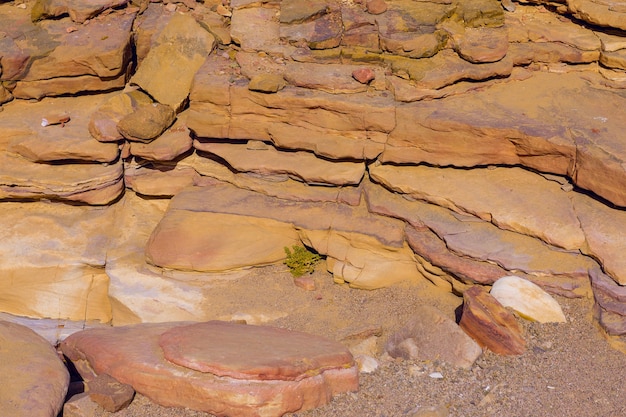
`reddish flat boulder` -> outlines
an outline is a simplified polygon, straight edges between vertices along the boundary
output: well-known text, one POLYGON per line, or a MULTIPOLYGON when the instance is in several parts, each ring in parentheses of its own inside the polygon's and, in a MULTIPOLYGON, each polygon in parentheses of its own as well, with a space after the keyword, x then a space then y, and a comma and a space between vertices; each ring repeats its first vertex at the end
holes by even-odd
POLYGON ((327 369, 338 369, 352 362, 351 353, 341 345, 331 340, 285 329, 263 326, 250 326, 226 322, 213 321, 209 322, 177 327, 167 331, 160 336, 159 343, 164 352, 165 358, 171 362, 195 370, 238 379, 297 381, 321 373, 327 369))
POLYGON ((462 317, 459 323, 462 329, 482 346, 498 354, 505 355, 518 355, 524 353, 526 344, 521 334, 521 329, 514 316, 508 311, 492 296, 483 288, 483 287, 475 286, 464 292, 463 296, 464 300, 462 317))
POLYGON ((213 321, 204 323, 177 322, 154 324, 142 324, 115 328, 93 329, 73 334, 62 343, 63 351, 86 379, 93 378, 93 373, 107 373, 122 383, 132 385, 135 390, 161 405, 187 408, 211 413, 218 416, 271 417, 325 405, 337 393, 356 390, 358 386, 358 371, 349 352, 340 344, 316 336, 270 327, 260 327, 213 321), (167 357, 189 365, 194 369, 167 361, 167 357), (286 375, 293 380, 284 380, 286 375))

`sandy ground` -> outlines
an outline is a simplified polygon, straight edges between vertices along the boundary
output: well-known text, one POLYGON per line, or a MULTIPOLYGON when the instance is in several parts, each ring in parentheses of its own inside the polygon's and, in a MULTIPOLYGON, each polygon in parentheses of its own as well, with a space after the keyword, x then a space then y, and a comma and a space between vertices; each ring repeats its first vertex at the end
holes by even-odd
MULTIPOLYGON (((617 417, 626 415, 626 355, 613 349, 591 321, 592 300, 557 298, 569 322, 562 324, 538 324, 520 319, 528 345, 527 352, 521 356, 503 357, 486 351, 469 370, 456 369, 443 363, 394 360, 383 354, 384 343, 388 336, 402 326, 412 314, 415 304, 430 304, 452 317, 463 299, 437 289, 428 283, 370 291, 357 290, 333 283, 331 276, 320 268, 312 275, 316 284, 315 291, 306 291, 293 285, 293 279, 284 266, 272 266, 233 275, 229 279, 216 281, 206 286, 209 307, 220 319, 245 318, 251 323, 264 321, 268 324, 322 335, 338 340, 362 330, 382 328, 382 335, 377 339, 380 365, 375 372, 360 375, 360 391, 337 396, 329 405, 316 409, 289 415, 293 417, 320 417, 325 416, 356 417, 437 416, 462 417, 500 416, 511 417, 576 416, 617 417), (439 379, 428 376, 435 371, 444 377, 439 379)), ((138 393, 130 407, 115 414, 116 417, 207 417, 211 414, 189 410, 160 407, 138 393)), ((114 415, 101 410, 97 417, 108 417, 114 415)))

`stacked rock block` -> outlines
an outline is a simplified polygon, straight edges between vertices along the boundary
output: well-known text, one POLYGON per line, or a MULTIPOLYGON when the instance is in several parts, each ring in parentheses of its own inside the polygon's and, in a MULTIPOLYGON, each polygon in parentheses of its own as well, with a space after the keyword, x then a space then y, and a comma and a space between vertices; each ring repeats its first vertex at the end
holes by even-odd
POLYGON ((337 282, 368 289, 425 279, 458 293, 514 272, 555 293, 573 297, 595 295, 599 322, 611 336, 626 335, 622 288, 626 281, 623 261, 626 195, 623 141, 626 76, 623 10, 588 1, 502 5, 496 0, 427 2, 400 0, 364 4, 358 1, 305 0, 158 3, 92 2, 76 6, 41 0, 22 8, 12 3, 0 4, 0 15, 9 22, 0 39, 0 101, 6 103, 0 116, 0 195, 7 213, 25 200, 50 200, 84 204, 49 212, 35 201, 26 209, 27 219, 4 220, 2 272, 4 277, 29 277, 43 297, 37 308, 11 300, 28 298, 33 288, 22 280, 2 279, 1 309, 17 315, 125 322, 203 319, 201 284, 206 274, 281 262, 285 247, 301 242, 326 257, 327 266, 337 282), (69 217, 90 226, 91 245, 70 257, 52 244, 39 254, 20 255, 17 248, 41 244, 42 223, 70 242, 65 248, 84 247, 77 227, 67 227, 69 217), (169 278, 176 273, 197 274, 194 284, 169 278))

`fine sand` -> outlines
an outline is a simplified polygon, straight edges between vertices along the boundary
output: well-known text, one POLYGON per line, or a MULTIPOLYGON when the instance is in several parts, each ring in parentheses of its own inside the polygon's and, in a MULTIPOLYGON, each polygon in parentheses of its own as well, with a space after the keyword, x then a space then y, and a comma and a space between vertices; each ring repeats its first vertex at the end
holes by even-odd
MULTIPOLYGON (((333 284, 332 276, 320 268, 312 275, 316 284, 316 290, 306 291, 295 286, 289 272, 281 265, 234 274, 206 285, 207 304, 217 319, 244 319, 253 324, 264 322, 271 325, 309 332, 344 341, 346 336, 382 329, 382 335, 377 338, 377 358, 381 364, 373 373, 361 373, 359 392, 339 395, 328 406, 288 415, 303 417, 370 417, 423 416, 476 417, 486 416, 511 417, 626 417, 626 355, 612 348, 593 323, 591 313, 593 300, 557 298, 568 320, 565 324, 539 324, 521 320, 528 348, 524 355, 512 357, 499 356, 486 351, 469 370, 456 369, 436 360, 427 362, 395 360, 384 354, 384 343, 388 336, 402 326, 412 314, 414 305, 427 304, 437 307, 453 319, 462 299, 426 283, 369 291, 351 289, 344 285, 333 284), (434 378, 429 375, 438 371, 444 378, 434 378)), ((190 410, 160 407, 138 393, 130 407, 115 414, 116 417, 207 417, 211 414, 190 410)), ((104 411, 99 411, 97 417, 114 416, 104 411)), ((344 342, 354 345, 358 340, 344 342)))

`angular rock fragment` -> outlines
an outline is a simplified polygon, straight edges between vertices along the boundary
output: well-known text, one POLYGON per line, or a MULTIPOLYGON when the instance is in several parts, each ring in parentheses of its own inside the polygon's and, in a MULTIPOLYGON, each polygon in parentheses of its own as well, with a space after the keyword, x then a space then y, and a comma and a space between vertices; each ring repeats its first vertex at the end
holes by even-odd
POLYGON ((128 406, 133 399, 135 392, 131 386, 126 384, 121 383, 106 373, 102 373, 88 382, 89 395, 90 399, 101 406, 105 410, 111 413, 114 413, 128 406))
POLYGON ((169 127, 171 126, 175 119, 176 115, 170 106, 158 103, 153 103, 138 107, 135 111, 123 117, 119 122, 117 126, 120 133, 127 139, 131 141, 144 142, 150 142, 155 139, 169 127))
POLYGON ((415 315, 396 333, 389 338, 385 346, 386 351, 393 357, 399 357, 424 361, 435 360, 437 359, 462 368, 469 368, 482 353, 481 347, 462 331, 456 323, 434 307, 421 305, 415 307, 415 315))
POLYGON ((464 292, 463 297, 464 301, 462 314, 459 326, 482 346, 498 354, 505 355, 518 355, 524 353, 526 347, 526 343, 522 336, 521 329, 514 316, 483 288, 479 286, 475 286, 464 292))
POLYGON ((145 58, 131 79, 131 83, 138 85, 159 103, 169 106, 178 113, 189 94, 193 77, 215 46, 215 38, 205 29, 189 14, 176 13, 159 35, 145 58))

